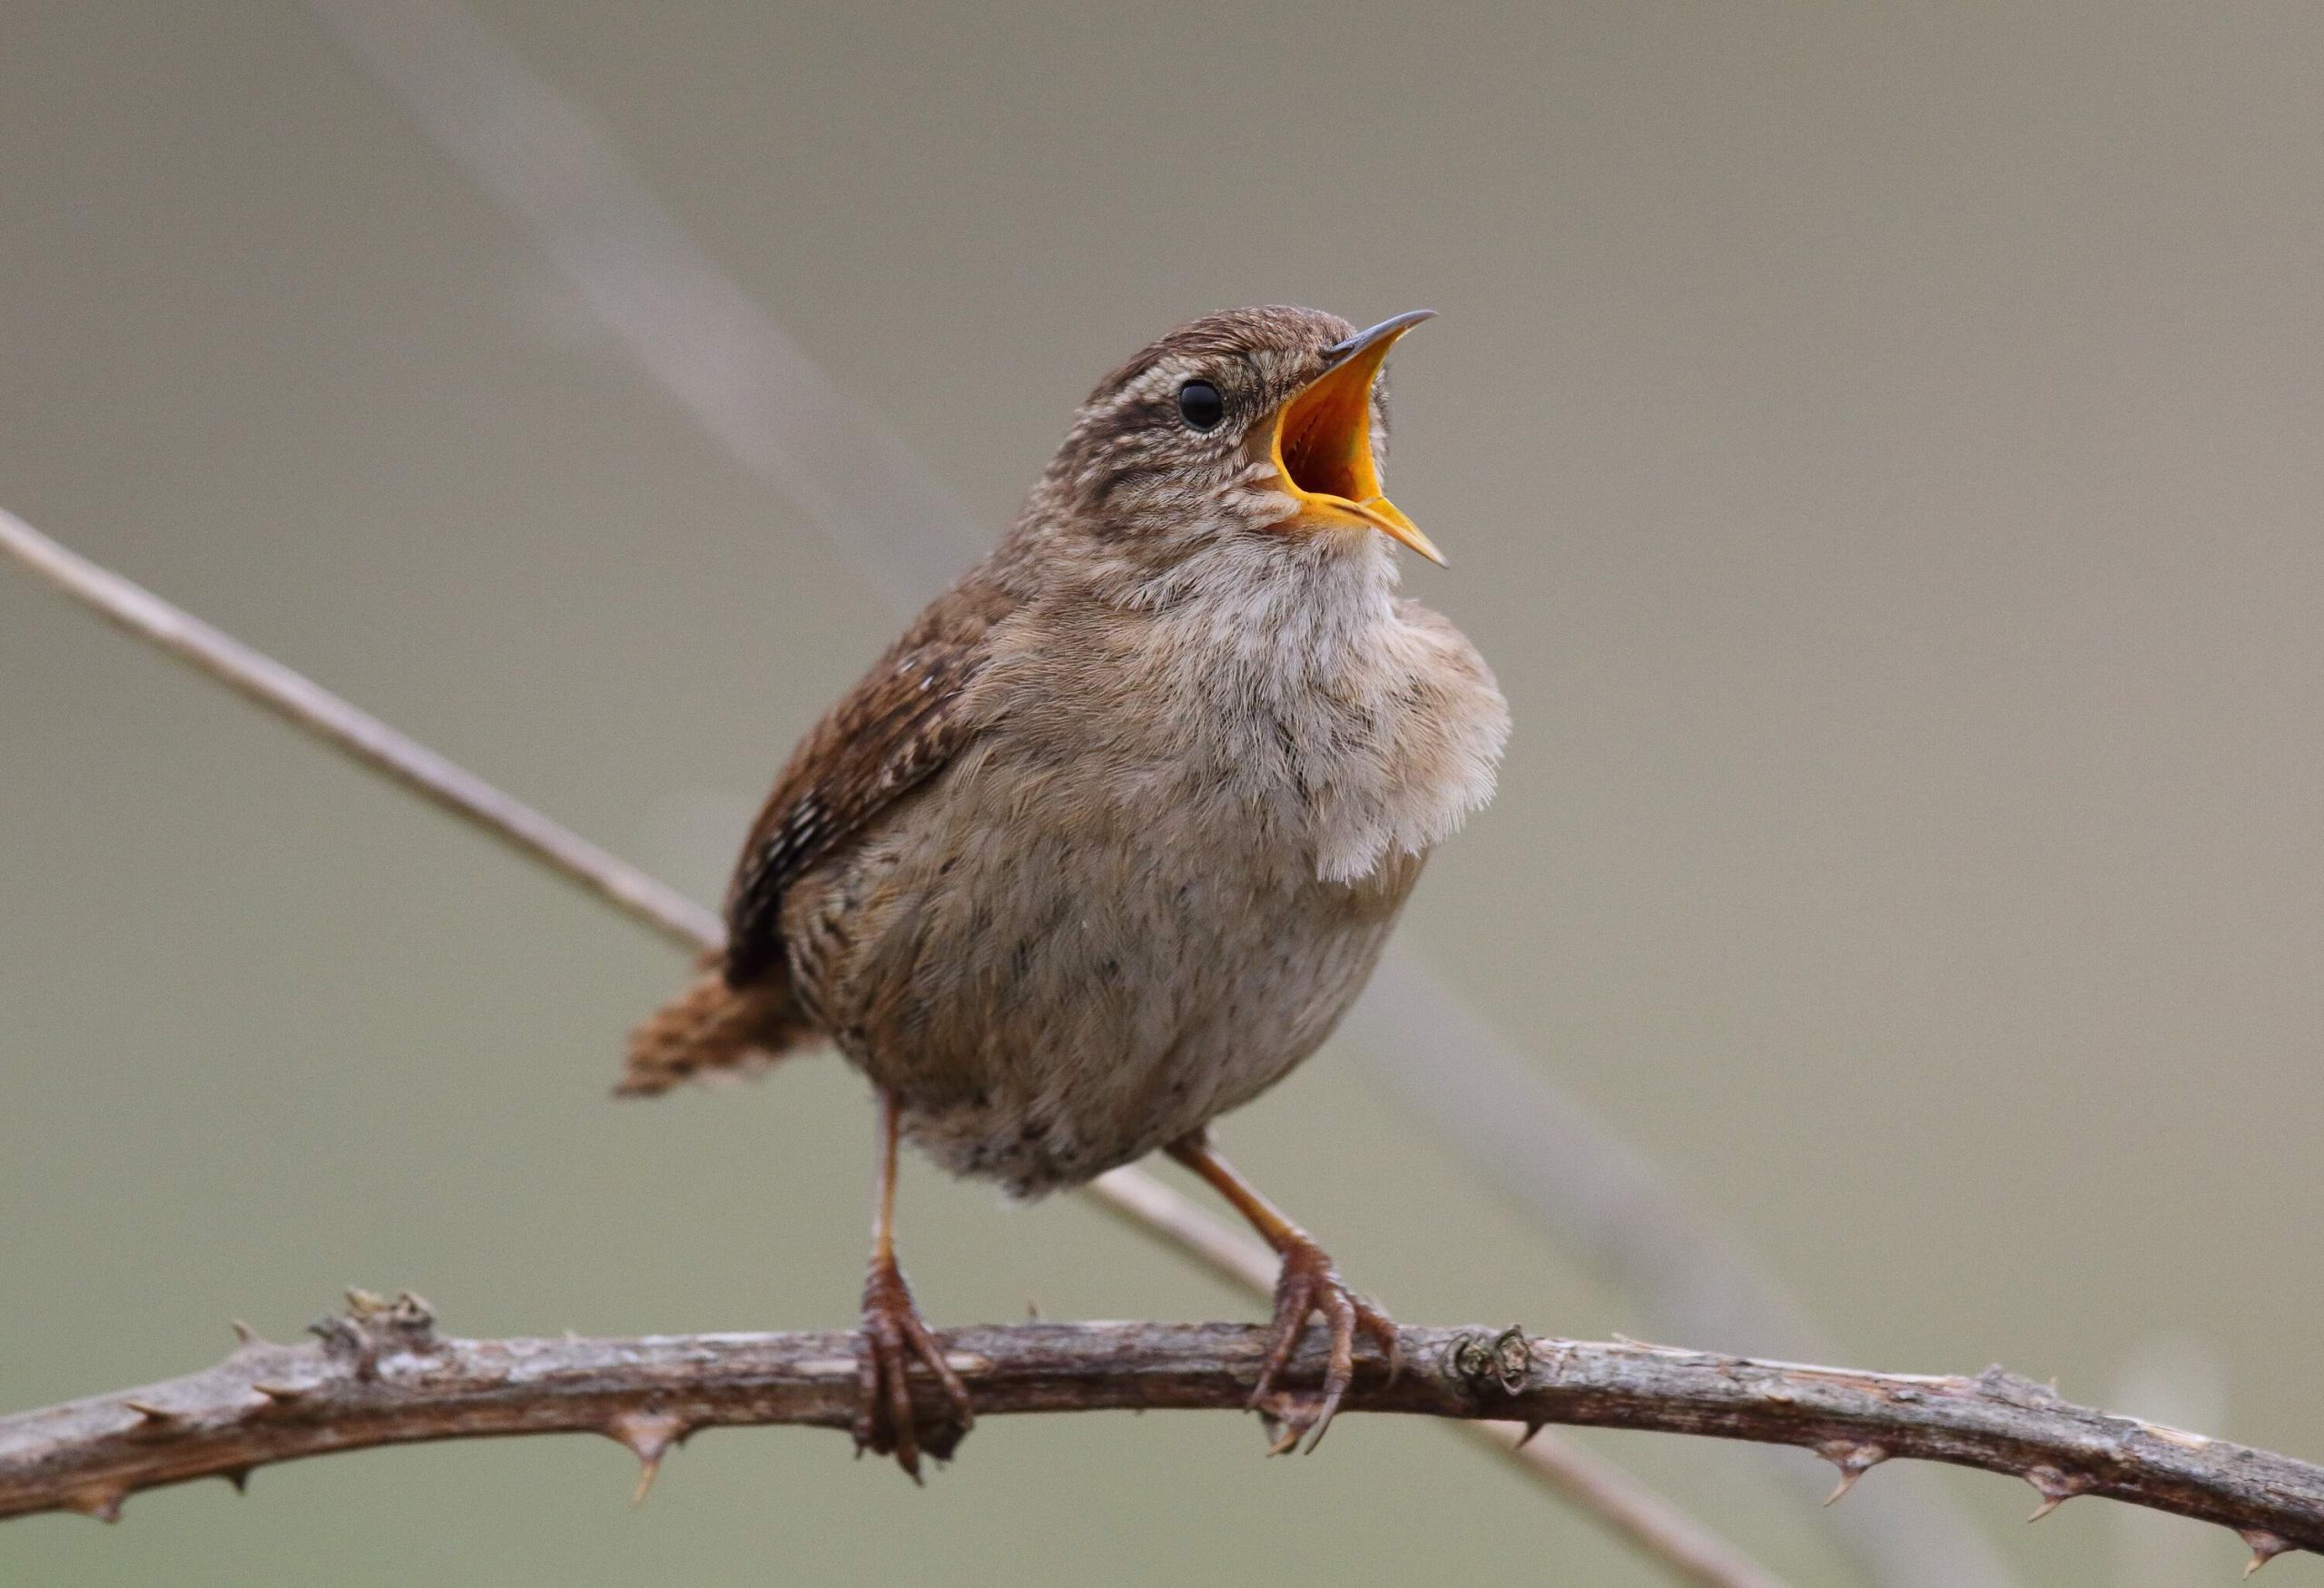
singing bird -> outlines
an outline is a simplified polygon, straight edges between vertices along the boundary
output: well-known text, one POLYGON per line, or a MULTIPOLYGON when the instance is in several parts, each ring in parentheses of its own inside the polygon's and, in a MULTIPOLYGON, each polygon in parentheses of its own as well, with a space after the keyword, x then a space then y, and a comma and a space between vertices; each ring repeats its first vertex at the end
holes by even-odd
POLYGON ((622 1091, 640 1095, 827 1039, 870 1080, 878 1100, 874 1241, 862 1302, 855 1439, 918 1475, 921 1452, 946 1457, 973 1422, 968 1396, 917 1310, 894 1252, 894 1185, 900 1137, 955 1173, 989 1178, 1029 1198, 1162 1149, 1216 1188, 1282 1257, 1268 1350, 1253 1399, 1289 1446, 1320 1438, 1352 1381, 1359 1334, 1393 1356, 1393 1324, 1343 1282, 1324 1249, 1217 1155, 1206 1125, 1272 1086, 1323 1042, 1368 978, 1430 849, 1490 798, 1509 723, 1505 703, 1480 655, 1447 620, 1400 596, 1394 545, 1442 564, 1433 542, 1382 493, 1386 415, 1378 379, 1390 349, 1430 311, 1404 313, 1365 330, 1315 310, 1268 306, 1216 312, 1164 335, 1106 378, 1084 404, 1009 536, 923 612, 798 746, 748 838, 725 902, 730 941, 695 981, 633 1032, 622 1091), (1277 1387, 1315 1314, 1329 1328, 1328 1365, 1317 1390, 1277 1387), (919 1426, 907 1376, 915 1363, 935 1379, 943 1407, 919 1426))

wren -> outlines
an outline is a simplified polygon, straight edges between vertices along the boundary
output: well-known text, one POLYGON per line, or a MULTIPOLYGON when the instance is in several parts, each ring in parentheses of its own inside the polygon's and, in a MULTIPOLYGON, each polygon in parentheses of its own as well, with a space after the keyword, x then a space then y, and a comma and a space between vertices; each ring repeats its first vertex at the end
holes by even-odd
POLYGON ((1490 798, 1509 723, 1505 703, 1475 648, 1445 619, 1398 595, 1397 545, 1441 564, 1435 547, 1382 492, 1386 411, 1377 380, 1391 347, 1428 312, 1403 314, 1364 330, 1317 311, 1270 306, 1215 313, 1169 332, 1107 377, 1084 404, 1009 536, 924 611, 798 745, 746 843, 727 897, 724 954, 633 1034, 622 1091, 640 1095, 827 1040, 872 1081, 878 1101, 874 1244, 863 1300, 857 1440, 918 1475, 921 1453, 947 1456, 972 1423, 968 1395, 917 1312, 894 1253, 892 1195, 900 1137, 949 1169, 1033 1198, 1163 1149, 1217 1188, 1283 1257, 1267 1354, 1253 1402, 1284 1432, 1277 1449, 1320 1438, 1351 1383, 1360 1335, 1394 1356, 1394 1326, 1341 1280, 1323 1249, 1212 1150, 1207 1123, 1273 1086, 1324 1041, 1367 980, 1430 849, 1490 798), (1315 1391, 1277 1388, 1313 1315, 1328 1326, 1328 1366, 1315 1391), (916 1363, 941 1387, 941 1417, 919 1426, 906 1377, 916 1363))

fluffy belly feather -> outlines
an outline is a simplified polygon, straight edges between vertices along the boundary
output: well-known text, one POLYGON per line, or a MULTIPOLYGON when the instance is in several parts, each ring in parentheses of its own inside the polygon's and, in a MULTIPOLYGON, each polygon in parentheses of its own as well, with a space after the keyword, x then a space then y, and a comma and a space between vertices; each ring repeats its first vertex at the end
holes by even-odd
POLYGON ((1065 796, 1048 803, 1055 816, 957 809, 1022 781, 966 773, 918 798, 847 867, 802 886, 785 914, 797 982, 846 1057, 901 1100, 908 1133, 949 1169, 1000 1179, 1016 1195, 1037 1195, 1137 1159, 1258 1095, 1323 1042, 1367 979, 1423 859, 1401 853, 1355 883, 1329 883, 1267 863, 1266 810, 1191 804, 1163 824, 1134 832, 1094 802, 1065 796))

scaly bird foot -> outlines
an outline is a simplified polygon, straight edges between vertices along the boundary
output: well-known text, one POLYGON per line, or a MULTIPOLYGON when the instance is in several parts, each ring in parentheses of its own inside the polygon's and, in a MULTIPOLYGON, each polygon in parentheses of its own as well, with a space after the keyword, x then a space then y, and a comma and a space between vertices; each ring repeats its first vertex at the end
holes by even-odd
POLYGON ((1288 1454, 1305 1437, 1305 1450, 1311 1453, 1321 1441, 1354 1379, 1355 1342, 1359 1333, 1370 1337, 1386 1357, 1392 1383, 1402 1366, 1395 1323, 1372 1301, 1351 1291, 1334 1269, 1328 1255, 1312 1241, 1302 1241, 1286 1250, 1276 1288, 1267 1355, 1249 1405, 1263 1415, 1272 1445, 1270 1454, 1288 1454), (1281 1391, 1275 1386, 1303 1336, 1309 1316, 1321 1312, 1329 1332, 1329 1353, 1320 1393, 1281 1391))
POLYGON ((852 1431, 857 1451, 892 1456, 915 1483, 921 1483, 920 1457, 922 1451, 940 1461, 948 1460, 975 1422, 965 1386, 945 1359, 940 1345, 921 1319, 901 1271, 892 1259, 875 1259, 868 1275, 863 1296, 858 1362, 859 1404, 852 1431), (945 1402, 945 1415, 923 1427, 915 1411, 908 1375, 914 1358, 936 1376, 945 1402))

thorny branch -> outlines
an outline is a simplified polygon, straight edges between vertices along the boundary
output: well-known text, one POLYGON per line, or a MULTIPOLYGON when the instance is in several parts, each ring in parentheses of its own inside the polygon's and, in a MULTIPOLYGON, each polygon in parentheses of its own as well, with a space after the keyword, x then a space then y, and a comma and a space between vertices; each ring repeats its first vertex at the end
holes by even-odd
MULTIPOLYGON (((333 1452, 427 1440, 560 1432, 600 1432, 628 1446, 644 1464, 640 1494, 670 1448, 702 1427, 785 1424, 846 1429, 856 1402, 855 1336, 843 1332, 486 1341, 438 1336, 428 1304, 407 1293, 392 1302, 355 1291, 349 1310, 312 1326, 319 1343, 286 1346, 250 1336, 215 1368, 128 1392, 0 1419, 0 1518, 62 1508, 112 1519, 135 1491, 217 1475, 241 1483, 256 1466, 333 1452)), ((1401 1331, 1404 1370, 1393 1380, 1370 1355, 1345 1409, 1679 1432, 1803 1446, 1837 1465, 1843 1495, 1870 1466, 1895 1456, 1942 1461, 2023 1477, 2042 1495, 2036 1518, 2077 1494, 2103 1495, 2231 1527, 2251 1546, 2253 1567, 2295 1547, 2324 1552, 2324 1467, 2068 1403, 2049 1389, 1995 1367, 1972 1377, 1894 1375, 1748 1359, 1637 1343, 1531 1338, 1521 1332, 1408 1327, 1401 1331)), ((948 1359, 970 1384, 980 1414, 1241 1407, 1256 1378, 1266 1331, 1252 1326, 1134 1323, 964 1327, 944 1335, 948 1359)), ((1299 1366, 1320 1372, 1320 1352, 1299 1366)))

